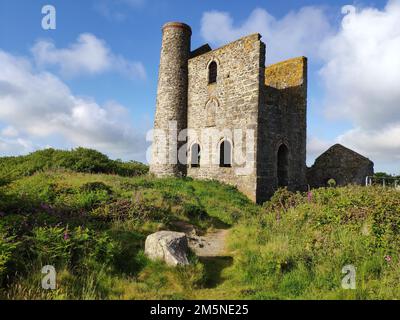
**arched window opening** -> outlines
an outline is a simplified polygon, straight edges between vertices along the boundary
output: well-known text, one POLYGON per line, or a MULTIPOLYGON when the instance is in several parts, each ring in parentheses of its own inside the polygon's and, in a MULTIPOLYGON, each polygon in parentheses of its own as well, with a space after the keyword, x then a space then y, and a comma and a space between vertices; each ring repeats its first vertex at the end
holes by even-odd
POLYGON ((216 83, 217 81, 217 76, 218 70, 217 72, 218 67, 216 62, 214 61, 212 61, 209 66, 209 84, 216 83))
POLYGON ((278 161, 277 166, 278 187, 283 187, 288 186, 288 169, 289 163, 288 159, 289 151, 286 145, 282 144, 278 149, 277 160, 278 161))
POLYGON ((206 120, 205 124, 207 127, 211 127, 215 126, 216 118, 216 113, 218 105, 218 104, 217 100, 213 99, 211 99, 206 105, 206 120))
POLYGON ((200 167, 200 151, 201 153, 200 145, 196 143, 192 145, 191 152, 191 167, 196 168, 200 167))
POLYGON ((225 140, 220 145, 220 167, 231 167, 232 165, 232 147, 230 142, 225 140))

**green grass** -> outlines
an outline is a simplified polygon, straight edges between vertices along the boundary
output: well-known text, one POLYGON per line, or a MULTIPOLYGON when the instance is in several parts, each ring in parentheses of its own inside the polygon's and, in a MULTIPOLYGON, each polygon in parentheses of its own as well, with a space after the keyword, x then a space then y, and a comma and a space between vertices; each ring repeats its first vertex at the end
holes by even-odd
POLYGON ((0 235, 0 272, 3 298, 105 299, 158 298, 166 299, 183 298, 209 281, 204 270, 204 264, 194 258, 193 267, 174 269, 147 260, 143 253, 145 239, 148 234, 163 229, 173 229, 176 221, 186 221, 196 225, 199 230, 231 225, 258 208, 233 188, 214 182, 203 182, 186 179, 156 179, 149 176, 125 177, 114 175, 78 173, 50 170, 20 178, 0 188, 0 235), (40 289, 41 265, 54 264, 59 272, 58 280, 59 290, 46 292, 40 289))
POLYGON ((148 172, 148 167, 141 163, 133 161, 127 162, 123 162, 120 160, 111 160, 105 155, 97 151, 80 147, 70 151, 62 150, 56 150, 51 148, 34 152, 26 156, 8 157, 4 157, 0 158, 0 185, 25 176, 29 176, 39 171, 52 170, 70 170, 76 172, 117 174, 123 176, 133 176, 142 175, 148 172))
MULTIPOLYGON (((322 188, 312 191, 311 201, 303 194, 281 190, 268 202, 261 206, 254 204, 234 188, 214 181, 201 181, 171 178, 159 179, 146 175, 123 176, 111 173, 86 173, 76 169, 38 166, 35 170, 25 171, 21 168, 34 168, 31 161, 15 158, 18 173, 10 179, 4 179, 0 191, 0 298, 7 299, 396 299, 400 298, 400 266, 398 249, 400 245, 400 193, 392 189, 369 187, 322 188), (187 267, 171 268, 162 263, 149 261, 143 253, 145 237, 156 230, 174 229, 176 221, 190 222, 203 231, 218 227, 230 228, 226 257, 204 258, 190 257, 192 264, 187 267), (47 264, 55 265, 57 272, 57 290, 47 291, 41 289, 41 267, 47 264), (349 264, 356 266, 356 290, 345 290, 341 288, 342 267, 349 264)), ((44 163, 43 158, 36 155, 38 163, 44 163)), ((5 161, 10 166, 12 162, 8 157, 5 161)))
POLYGON ((313 190, 311 203, 304 195, 290 193, 284 190, 277 192, 272 200, 264 205, 264 213, 235 226, 230 242, 231 247, 236 253, 236 261, 231 272, 230 284, 238 284, 247 288, 241 298, 270 299, 400 299, 399 247, 400 243, 400 195, 398 191, 380 188, 368 188, 352 186, 342 188, 325 188, 313 190), (356 278, 357 290, 345 290, 341 289, 342 267, 349 264, 354 265, 357 269, 356 278), (391 262, 385 261, 387 256, 391 256, 391 262))

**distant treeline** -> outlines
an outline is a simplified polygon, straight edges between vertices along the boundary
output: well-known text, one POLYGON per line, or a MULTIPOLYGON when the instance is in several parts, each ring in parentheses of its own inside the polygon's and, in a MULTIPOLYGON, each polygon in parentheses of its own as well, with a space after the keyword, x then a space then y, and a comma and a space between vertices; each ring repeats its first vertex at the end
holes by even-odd
POLYGON ((383 172, 378 172, 376 173, 375 173, 373 177, 376 178, 395 179, 400 179, 400 174, 399 176, 393 175, 383 172))
POLYGON ((26 156, 4 157, 0 157, 0 184, 17 179, 24 176, 29 176, 39 171, 48 170, 56 170, 60 169, 71 170, 76 172, 91 173, 97 173, 114 174, 122 176, 136 176, 148 173, 148 166, 142 163, 134 161, 124 162, 120 160, 111 160, 105 155, 95 150, 80 147, 70 151, 53 149, 51 148, 34 152, 26 156))

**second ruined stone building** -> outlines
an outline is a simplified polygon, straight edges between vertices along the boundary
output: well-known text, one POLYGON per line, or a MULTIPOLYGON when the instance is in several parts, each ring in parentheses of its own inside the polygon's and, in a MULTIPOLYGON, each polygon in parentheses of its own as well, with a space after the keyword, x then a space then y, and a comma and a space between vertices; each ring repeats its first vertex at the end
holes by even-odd
POLYGON ((187 176, 205 179, 214 179, 234 185, 254 201, 261 202, 269 198, 278 187, 286 186, 292 189, 303 189, 306 185, 306 119, 307 97, 307 60, 304 56, 265 67, 266 48, 259 34, 250 35, 214 50, 207 45, 191 51, 191 29, 187 24, 173 22, 164 24, 158 85, 153 152, 150 171, 158 176, 187 176))

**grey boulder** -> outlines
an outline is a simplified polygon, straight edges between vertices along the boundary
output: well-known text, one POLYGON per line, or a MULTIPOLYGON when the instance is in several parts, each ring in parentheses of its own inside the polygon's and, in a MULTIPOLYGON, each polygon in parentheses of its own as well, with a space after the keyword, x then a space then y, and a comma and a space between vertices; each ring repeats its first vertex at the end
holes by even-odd
POLYGON ((188 241, 186 235, 182 233, 170 231, 160 231, 150 235, 146 238, 145 247, 145 254, 152 260, 160 260, 165 261, 166 264, 170 266, 185 265, 189 264, 187 257, 188 245, 188 241))

